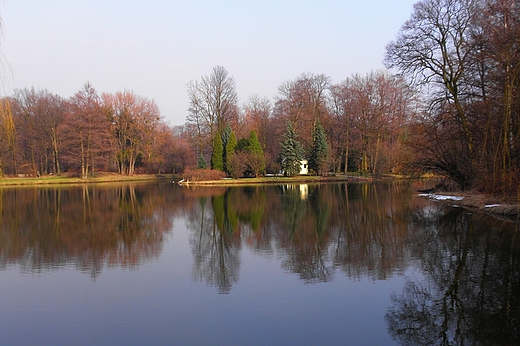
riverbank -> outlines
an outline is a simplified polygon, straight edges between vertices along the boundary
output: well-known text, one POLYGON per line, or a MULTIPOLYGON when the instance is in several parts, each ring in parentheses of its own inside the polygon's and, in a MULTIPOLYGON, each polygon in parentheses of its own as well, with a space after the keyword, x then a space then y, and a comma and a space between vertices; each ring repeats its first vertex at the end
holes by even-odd
MULTIPOLYGON (((337 175, 325 176, 320 176, 302 175, 290 177, 278 176, 265 176, 254 178, 240 178, 236 179, 228 178, 216 180, 192 181, 188 181, 182 180, 178 182, 180 185, 187 186, 228 186, 241 185, 239 186, 247 185, 270 184, 302 183, 322 183, 331 182, 354 181, 372 181, 375 179, 370 176, 365 176, 353 174, 346 175, 336 174, 337 175)), ((395 179, 398 177, 388 177, 384 176, 377 179, 395 179)))
POLYGON ((140 181, 147 181, 165 179, 171 180, 171 175, 138 174, 129 176, 127 175, 122 175, 115 173, 97 173, 86 179, 82 179, 78 177, 52 175, 48 175, 37 177, 8 177, 0 179, 0 187, 19 186, 55 185, 103 183, 140 181))
POLYGON ((466 192, 437 192, 419 193, 419 197, 430 199, 453 206, 461 207, 472 211, 476 211, 500 217, 505 218, 511 221, 520 221, 520 204, 518 200, 496 196, 485 195, 474 191, 468 191, 466 192))

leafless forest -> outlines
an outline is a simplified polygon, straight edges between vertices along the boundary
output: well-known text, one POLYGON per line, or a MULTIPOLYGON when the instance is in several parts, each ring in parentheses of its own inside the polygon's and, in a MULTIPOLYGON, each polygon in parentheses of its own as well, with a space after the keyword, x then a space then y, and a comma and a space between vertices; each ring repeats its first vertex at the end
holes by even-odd
POLYGON ((190 104, 184 126, 171 127, 163 119, 155 102, 125 90, 112 94, 99 92, 87 82, 73 97, 66 99, 47 90, 17 89, 13 96, 2 99, 0 111, 0 174, 7 176, 50 174, 71 174, 87 178, 92 172, 147 173, 182 173, 186 168, 194 169, 202 160, 209 162, 214 154, 216 136, 228 140, 231 131, 236 138, 233 149, 223 148, 223 155, 231 155, 255 132, 263 152, 263 171, 271 173, 280 171, 280 148, 288 122, 292 123, 307 157, 311 154, 318 124, 324 127, 328 147, 325 172, 358 171, 375 174, 393 173, 416 174, 431 172, 442 175, 463 189, 477 188, 487 193, 517 194, 520 178, 520 102, 519 83, 520 61, 520 0, 423 0, 416 4, 410 18, 387 46, 384 62, 388 70, 350 76, 336 83, 323 73, 304 73, 291 80, 282 82, 274 98, 253 95, 240 105, 233 78, 223 66, 215 66, 209 74, 188 82, 186 89, 190 104))

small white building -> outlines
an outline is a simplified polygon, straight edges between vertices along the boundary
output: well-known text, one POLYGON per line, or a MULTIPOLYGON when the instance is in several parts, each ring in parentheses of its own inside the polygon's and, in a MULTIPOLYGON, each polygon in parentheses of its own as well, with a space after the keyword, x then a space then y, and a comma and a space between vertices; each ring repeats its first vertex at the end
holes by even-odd
POLYGON ((301 175, 305 175, 308 174, 308 160, 304 160, 306 159, 300 161, 300 170, 299 174, 301 175))

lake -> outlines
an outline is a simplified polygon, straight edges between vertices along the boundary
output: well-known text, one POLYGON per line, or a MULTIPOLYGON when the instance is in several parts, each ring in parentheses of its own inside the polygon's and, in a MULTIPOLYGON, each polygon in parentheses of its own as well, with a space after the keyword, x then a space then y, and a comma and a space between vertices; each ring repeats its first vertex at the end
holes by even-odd
POLYGON ((0 345, 442 345, 511 345, 520 343, 520 253, 519 224, 416 197, 418 189, 434 185, 427 181, 311 184, 234 187, 183 187, 165 182, 75 186, 0 188, 0 345))

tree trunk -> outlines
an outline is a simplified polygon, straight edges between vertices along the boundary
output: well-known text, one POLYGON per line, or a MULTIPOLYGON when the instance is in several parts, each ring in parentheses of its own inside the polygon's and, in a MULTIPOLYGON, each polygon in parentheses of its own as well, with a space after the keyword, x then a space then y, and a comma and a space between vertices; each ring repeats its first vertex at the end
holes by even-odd
POLYGON ((345 175, 348 171, 348 166, 349 148, 349 127, 347 124, 347 127, 345 137, 346 137, 345 142, 345 162, 344 169, 345 175))

